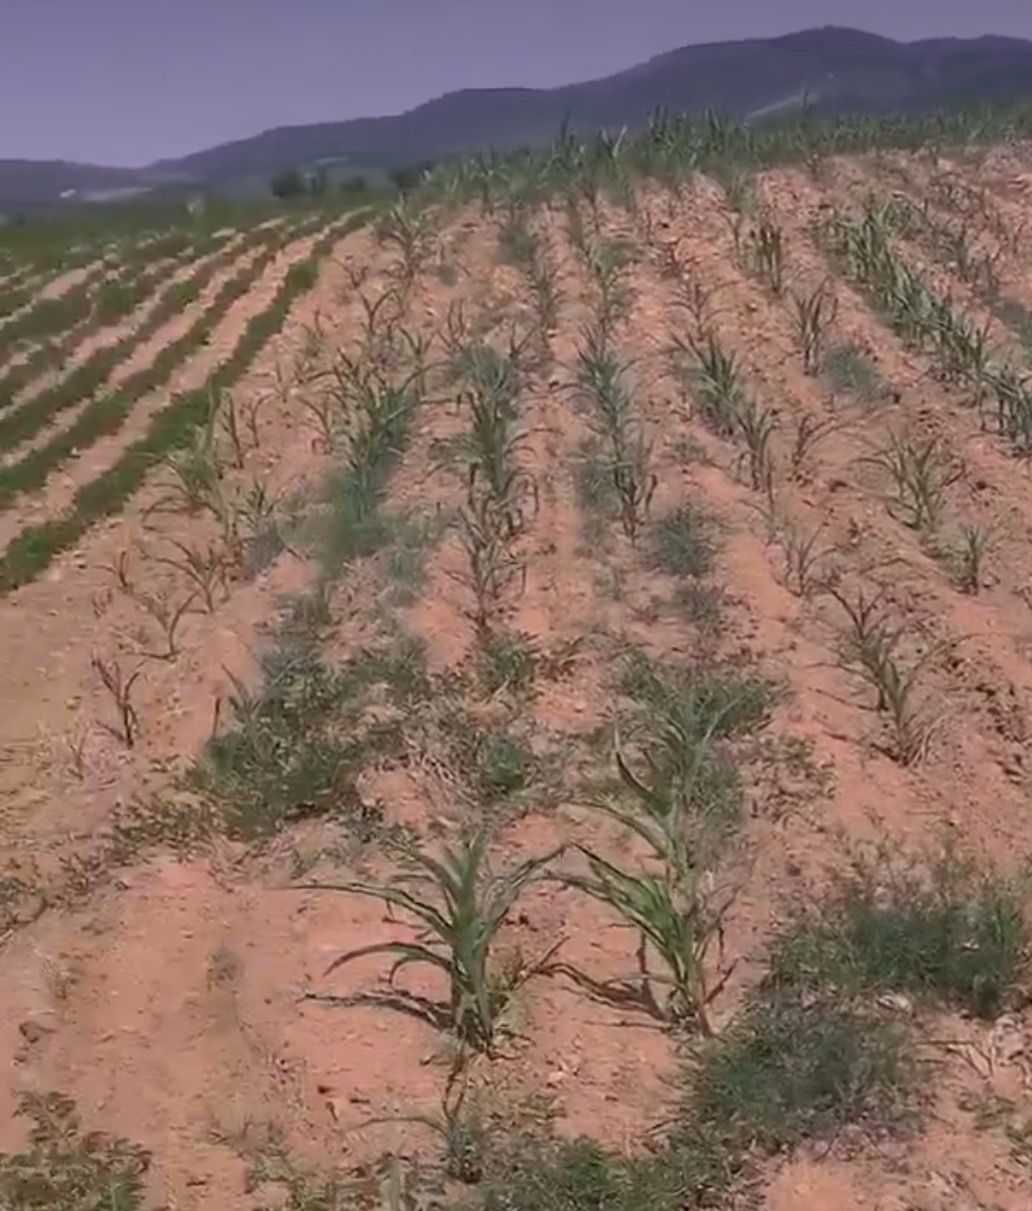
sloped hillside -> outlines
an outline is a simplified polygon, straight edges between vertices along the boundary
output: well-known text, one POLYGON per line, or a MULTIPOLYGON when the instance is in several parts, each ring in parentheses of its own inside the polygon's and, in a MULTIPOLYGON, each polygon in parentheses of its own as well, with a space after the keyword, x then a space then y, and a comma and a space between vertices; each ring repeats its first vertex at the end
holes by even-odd
POLYGON ((727 1207, 1025 1211, 1030 1181, 1028 836, 1031 613, 1027 460, 1032 447, 1032 298, 1024 258, 1032 151, 1011 132, 867 125, 847 134, 810 125, 763 139, 733 126, 657 122, 642 140, 557 143, 542 155, 466 163, 377 214, 299 216, 217 233, 202 247, 111 248, 59 283, 11 261, 28 297, 0 323, 5 373, 19 383, 0 411, 0 1053, 13 1079, 0 1093, 0 1204, 12 1207, 120 1206, 316 1210, 345 1207, 667 1210, 727 1207), (128 284, 144 273, 149 289, 112 314, 100 310, 100 281, 128 284), (64 351, 37 379, 23 370, 46 340, 64 351), (63 327, 43 295, 68 307, 63 327))

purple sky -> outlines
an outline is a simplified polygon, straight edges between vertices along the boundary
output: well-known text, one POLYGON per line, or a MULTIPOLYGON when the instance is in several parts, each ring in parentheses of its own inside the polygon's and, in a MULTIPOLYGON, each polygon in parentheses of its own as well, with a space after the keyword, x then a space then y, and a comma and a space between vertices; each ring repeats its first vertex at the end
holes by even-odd
POLYGON ((820 24, 852 25, 904 39, 936 35, 1007 34, 1032 38, 1031 0, 233 0, 0 0, 0 157, 63 158, 129 165, 185 153, 277 125, 396 112, 454 88, 505 85, 549 86, 606 74, 687 43, 777 34, 820 24))

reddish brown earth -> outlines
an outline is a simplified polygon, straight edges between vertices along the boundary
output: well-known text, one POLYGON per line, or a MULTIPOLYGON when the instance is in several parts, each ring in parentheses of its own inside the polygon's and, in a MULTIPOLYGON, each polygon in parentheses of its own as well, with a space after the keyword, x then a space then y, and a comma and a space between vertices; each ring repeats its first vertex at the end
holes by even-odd
MULTIPOLYGON (((495 851, 509 861, 576 840, 619 852, 628 842, 585 805, 584 778, 611 774, 609 731, 619 715, 618 660, 633 647, 668 669, 712 656, 743 661, 784 688, 767 734, 806 756, 799 769, 749 766, 749 820, 727 863, 745 881, 726 931, 734 974, 712 1008, 720 1031, 761 977, 766 943, 791 906, 819 896, 861 840, 919 854, 949 838, 967 854, 1011 870, 1028 848, 1032 556, 1027 469, 981 426, 962 389, 938 380, 926 355, 904 346, 829 258, 813 225, 874 189, 925 198, 927 167, 847 161, 816 179, 800 170, 769 171, 756 182, 757 205, 783 229, 792 291, 831 282, 838 304, 833 340, 859 349, 888 388, 869 404, 802 370, 789 297, 775 298, 736 252, 725 194, 705 179, 680 196, 643 188, 633 214, 602 204, 592 238, 622 241, 630 256, 614 341, 630 361, 636 417, 651 444, 652 518, 690 503, 714 519, 722 616, 715 631, 687 620, 674 578, 656 570, 615 521, 592 519, 576 488, 593 414, 571 387, 596 291, 560 205, 536 211, 531 225, 556 272, 558 305, 547 357, 532 364, 518 401, 516 463, 526 489, 512 555, 521 572, 502 591, 498 620, 534 648, 541 670, 529 701, 478 684, 474 605, 456 513, 466 503, 466 473, 453 452, 470 422, 457 385, 439 372, 459 309, 497 345, 537 322, 529 280, 500 254, 500 220, 471 210, 441 221, 429 257, 400 305, 398 322, 427 345, 430 383, 386 492, 387 515, 440 523, 414 588, 403 594, 384 554, 356 559, 333 584, 320 649, 335 667, 402 636, 419 640, 439 693, 404 718, 405 756, 371 760, 356 783, 360 800, 433 842, 474 818, 492 821, 495 851), (845 617, 828 595, 796 596, 785 583, 785 534, 820 530, 841 588, 882 590, 895 618, 944 646, 920 684, 938 719, 922 761, 895 761, 869 692, 839 659, 845 617), (978 595, 960 593, 943 560, 885 506, 885 482, 859 459, 903 429, 947 442, 963 472, 948 494, 945 530, 974 520, 994 527, 987 578, 978 595), (693 281, 708 295, 711 328, 736 356, 747 391, 776 411, 774 501, 751 489, 736 448, 708 430, 670 365, 670 341, 691 323, 682 301, 693 281), (452 760, 451 694, 474 726, 513 726, 548 773, 516 805, 482 804, 452 760), (791 447, 804 417, 835 423, 793 474, 791 447)), ((336 819, 292 824, 262 846, 218 838, 193 852, 146 845, 116 866, 105 855, 112 822, 129 802, 172 790, 174 768, 199 756, 237 677, 252 686, 284 596, 313 586, 318 565, 305 548, 284 551, 254 576, 233 578, 214 612, 186 614, 175 660, 146 659, 154 630, 111 572, 124 550, 136 583, 182 595, 184 584, 149 558, 170 541, 214 542, 212 519, 151 509, 167 492, 167 472, 155 471, 127 508, 53 563, 42 578, 0 599, 0 855, 17 894, 0 903, 0 1059, 11 1078, 0 1085, 0 1150, 24 1141, 15 1098, 24 1090, 60 1090, 74 1097, 88 1126, 140 1142, 153 1153, 153 1196, 178 1211, 253 1208, 244 1177, 274 1127, 297 1166, 348 1171, 388 1154, 432 1159, 440 1141, 425 1127, 368 1120, 438 1112, 455 1046, 429 1024, 379 1007, 326 1004, 304 994, 353 995, 385 972, 380 958, 325 972, 340 952, 409 933, 371 899, 291 888, 299 875, 332 877, 335 856, 353 876, 384 877, 392 870, 384 845, 363 844, 336 819), (90 663, 95 653, 138 668, 139 742, 130 751, 111 734, 112 708, 90 663)), ((981 1129, 967 1106, 996 1094, 1031 1114, 1032 1016, 1018 1012, 994 1024, 943 1016, 914 1025, 929 1092, 922 1128, 904 1143, 848 1135, 763 1165, 745 1204, 777 1211, 1021 1211, 1029 1206, 1032 1175, 1001 1129, 981 1129)), ((674 1111, 690 1048, 635 1009, 600 1002, 564 975, 536 974, 519 989, 501 1054, 474 1065, 476 1091, 505 1124, 541 1124, 631 1156, 674 1111)), ((319 329, 311 364, 325 369, 337 348, 357 354, 368 306, 397 284, 390 251, 365 229, 341 239, 282 330, 233 391, 242 402, 267 391, 257 446, 226 478, 311 500, 336 462, 313 425, 300 355, 319 329), (270 390, 278 366, 287 390, 270 390)), ((603 908, 572 891, 544 883, 525 895, 501 945, 529 962, 552 952, 600 983, 633 971, 634 941, 603 908)), ((972 237, 997 253, 1002 292, 1032 309, 1032 286, 1013 239, 1028 212, 1029 167, 1012 156, 936 167, 986 188, 993 204, 972 237)), ((60 508, 114 460, 164 402, 146 399, 120 433, 79 454, 40 491, 0 515, 2 543, 60 508)), ((314 240, 290 243, 204 348, 179 368, 173 389, 198 387, 314 240)), ((1021 346, 954 271, 916 242, 901 242, 908 259, 1018 358, 1021 346)), ((398 978, 411 993, 439 997, 440 984, 419 967, 398 978)), ((140 366, 191 320, 184 314, 133 356, 140 366)))

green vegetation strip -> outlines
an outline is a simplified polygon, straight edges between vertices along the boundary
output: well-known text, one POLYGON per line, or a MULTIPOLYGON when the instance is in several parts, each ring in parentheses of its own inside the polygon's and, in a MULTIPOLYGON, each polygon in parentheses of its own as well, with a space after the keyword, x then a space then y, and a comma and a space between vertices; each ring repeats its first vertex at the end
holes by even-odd
POLYGON ((203 388, 177 397, 153 419, 146 434, 124 450, 117 462, 99 477, 79 490, 69 510, 61 517, 23 531, 9 546, 0 561, 0 596, 38 577, 58 554, 74 545, 97 519, 117 513, 139 488, 148 473, 171 451, 187 443, 194 428, 206 420, 211 394, 230 388, 245 374, 259 350, 280 330, 294 302, 315 285, 319 261, 339 239, 368 220, 364 211, 317 240, 309 257, 291 267, 267 310, 251 318, 232 354, 214 370, 203 388))
POLYGON ((142 324, 113 345, 102 347, 63 379, 28 402, 26 406, 0 420, 0 451, 9 449, 34 436, 56 415, 98 391, 120 362, 128 358, 135 347, 150 339, 165 322, 199 299, 203 291, 218 273, 257 245, 268 243, 270 247, 280 247, 284 234, 255 233, 244 245, 226 249, 183 281, 170 284, 142 324))
MULTIPOLYGON (((100 438, 117 432, 141 397, 164 386, 176 368, 192 351, 208 341, 232 304, 246 294, 277 255, 279 247, 275 245, 266 249, 236 276, 224 283, 209 306, 194 322, 183 336, 163 347, 150 364, 132 375, 116 390, 93 398, 72 425, 10 467, 0 470, 0 510, 7 508, 19 495, 42 487, 48 475, 68 457, 89 447, 100 438)), ((24 414, 20 412, 10 419, 17 420, 24 414)))
MULTIPOLYGON (((209 241, 199 244, 190 243, 185 250, 172 257, 172 263, 156 266, 134 278, 136 257, 125 258, 118 274, 107 278, 91 291, 89 313, 84 320, 65 332, 59 340, 45 340, 23 361, 7 368, 0 378, 0 411, 14 403, 14 397, 35 379, 49 370, 59 370, 78 344, 95 331, 118 322, 144 303, 165 280, 200 257, 206 255, 224 241, 209 241)), ((199 289, 207 279, 207 266, 201 266, 189 281, 199 289)), ((216 268, 232 259, 228 251, 214 263, 216 268)), ((147 317, 146 327, 137 331, 153 332, 153 317, 147 317)))
POLYGON ((81 281, 57 297, 41 298, 36 291, 30 294, 31 304, 22 314, 10 319, 0 327, 0 356, 7 354, 19 341, 27 339, 40 339, 63 332, 88 318, 92 304, 93 292, 109 271, 107 264, 101 264, 87 272, 81 281))
MULTIPOLYGON (((287 239, 283 238, 266 249, 245 271, 225 284, 210 305, 183 337, 161 350, 153 363, 135 374, 107 396, 95 397, 72 427, 0 473, 0 509, 5 508, 16 495, 40 485, 40 473, 46 474, 70 452, 83 447, 112 429, 101 419, 123 414, 123 406, 162 384, 185 352, 209 337, 213 326, 235 299, 245 292, 287 239)), ((34 436, 52 416, 96 392, 118 363, 184 306, 193 301, 220 266, 206 266, 199 279, 173 285, 159 307, 142 328, 112 348, 98 351, 98 360, 91 359, 60 383, 0 423, 0 450, 11 447, 34 436)))

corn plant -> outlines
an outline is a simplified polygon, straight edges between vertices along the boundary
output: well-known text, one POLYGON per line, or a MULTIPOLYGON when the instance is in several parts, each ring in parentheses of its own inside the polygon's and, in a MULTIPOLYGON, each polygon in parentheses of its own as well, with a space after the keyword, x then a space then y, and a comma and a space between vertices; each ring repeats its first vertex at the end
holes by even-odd
POLYGON ((960 538, 953 551, 953 560, 955 565, 958 585, 963 592, 974 595, 978 594, 984 582, 986 560, 992 548, 992 533, 988 527, 968 524, 961 525, 960 538))
POLYGON ((402 196, 384 212, 377 228, 377 235, 382 245, 395 250, 398 256, 395 271, 404 290, 412 286, 429 251, 430 229, 427 215, 414 209, 406 197, 402 196))
POLYGON ((492 874, 487 867, 488 838, 483 830, 455 846, 446 848, 439 859, 415 848, 410 852, 411 870, 404 870, 382 885, 357 881, 304 884, 305 889, 335 891, 381 900, 390 908, 398 908, 416 921, 421 932, 417 940, 373 943, 339 955, 328 968, 328 974, 357 959, 374 955, 395 956, 388 975, 392 998, 405 1000, 405 994, 392 987, 397 972, 416 963, 435 967, 449 983, 448 1022, 463 1043, 490 1052, 497 1034, 499 1019, 516 987, 530 972, 522 972, 501 984, 491 966, 491 947, 523 890, 542 877, 545 870, 560 854, 561 849, 522 862, 499 874, 492 874))
POLYGON ((170 595, 164 593, 157 595, 137 590, 133 595, 133 599, 158 625, 164 639, 164 647, 158 651, 143 653, 150 658, 168 661, 176 659, 179 653, 178 638, 179 626, 196 599, 196 592, 192 592, 178 602, 174 601, 170 595))
POLYGON ((226 553, 212 543, 203 548, 169 537, 168 542, 175 551, 176 555, 158 555, 152 557, 155 562, 175 570, 185 577, 194 587, 209 614, 213 614, 218 606, 217 593, 226 593, 229 568, 226 553))
POLYGON ((170 508, 192 513, 207 511, 218 514, 223 470, 217 436, 217 406, 212 400, 207 421, 194 429, 190 442, 183 450, 167 455, 163 460, 163 466, 172 474, 168 490, 151 509, 170 508))
POLYGON ((732 969, 719 965, 715 980, 710 978, 710 955, 715 942, 722 949, 723 923, 736 895, 717 896, 702 868, 705 844, 699 830, 706 812, 705 799, 714 741, 732 727, 743 700, 733 694, 723 703, 707 702, 704 688, 696 701, 665 711, 658 753, 649 759, 651 777, 645 782, 634 773, 616 742, 616 763, 621 780, 632 796, 632 808, 601 801, 592 804, 646 843, 650 867, 626 870, 587 847, 577 846, 589 865, 589 875, 563 875, 563 881, 611 907, 640 935, 638 958, 647 1002, 653 1010, 674 1021, 693 1020, 703 1035, 713 1034, 708 1007, 727 982, 732 969), (663 963, 664 974, 650 972, 646 961, 649 944, 663 963), (667 984, 671 992, 661 1007, 651 990, 652 983, 667 984))
POLYGON ((956 645, 952 640, 932 645, 907 667, 899 658, 898 650, 906 628, 891 626, 881 606, 881 594, 869 598, 860 592, 854 600, 832 588, 830 592, 848 614, 851 627, 846 653, 847 661, 855 665, 877 694, 877 709, 888 715, 893 734, 893 753, 900 762, 908 765, 922 760, 938 719, 928 715, 926 705, 918 696, 919 678, 930 662, 956 645))
POLYGON ((819 542, 823 529, 823 524, 806 533, 794 526, 787 526, 782 531, 780 537, 784 563, 784 582, 789 591, 801 598, 809 597, 814 590, 827 584, 829 578, 820 572, 821 564, 835 553, 835 547, 820 547, 819 542))
POLYGON ((811 376, 816 375, 820 370, 828 335, 836 322, 838 311, 838 299, 825 282, 806 295, 792 294, 796 329, 801 350, 804 373, 811 376))
POLYGON ((486 644, 492 636, 493 625, 503 594, 525 575, 525 567, 514 558, 498 528, 487 498, 471 494, 467 508, 460 511, 459 516, 462 543, 467 557, 467 571, 457 578, 472 594, 474 603, 470 616, 481 642, 486 644))
POLYGON ((688 882, 679 881, 668 868, 658 874, 643 870, 627 871, 586 847, 577 846, 589 865, 590 875, 565 875, 564 882, 612 908, 640 937, 639 961, 647 1000, 655 1011, 675 1022, 694 1021, 703 1037, 713 1036, 709 1007, 731 976, 731 969, 722 970, 714 982, 709 979, 709 959, 715 943, 722 947, 724 920, 734 897, 717 904, 703 893, 700 878, 692 876, 688 882), (646 945, 651 945, 665 967, 663 975, 648 970, 646 945), (651 992, 651 983, 668 984, 670 991, 663 1007, 651 992))
POLYGON ((91 659, 91 664, 115 707, 118 719, 118 726, 101 723, 105 730, 123 742, 127 749, 134 749, 139 733, 140 722, 138 713, 132 701, 133 689, 142 672, 139 667, 127 676, 115 657, 107 661, 95 653, 91 659))
POLYGON ((513 538, 522 528, 524 520, 520 500, 526 493, 528 478, 517 466, 515 456, 521 437, 513 432, 516 401, 521 388, 518 347, 511 347, 508 355, 499 355, 491 346, 478 344, 464 348, 460 361, 470 389, 460 394, 459 401, 470 413, 470 428, 462 446, 468 461, 470 492, 479 491, 481 482, 497 525, 506 537, 513 538))
POLYGON ((675 337, 675 351, 692 355, 695 362, 695 383, 698 409, 704 421, 719 435, 727 437, 734 434, 737 416, 743 399, 743 394, 736 355, 725 350, 712 330, 700 342, 690 335, 686 338, 675 337))
POLYGON ((891 434, 889 445, 884 450, 860 460, 890 475, 894 488, 893 503, 907 525, 915 529, 933 531, 938 527, 948 489, 961 478, 963 471, 953 460, 941 440, 935 438, 917 443, 908 437, 891 434))
POLYGON ((776 413, 750 399, 745 399, 740 403, 735 416, 738 433, 745 443, 747 448, 740 461, 746 462, 749 469, 749 481, 753 490, 762 492, 769 500, 773 495, 776 470, 771 443, 771 439, 778 426, 776 413))
POLYGON ((763 220, 752 234, 752 254, 754 270, 766 283, 772 293, 778 297, 784 292, 785 278, 785 250, 783 229, 763 220))
POLYGON ((605 327, 598 325, 587 330, 578 353, 579 367, 578 384, 582 393, 594 406, 598 419, 598 426, 609 449, 609 465, 613 485, 620 503, 621 524, 631 543, 636 542, 643 521, 648 513, 657 482, 651 470, 651 448, 634 419, 633 404, 626 379, 626 367, 610 349, 605 327))
POLYGON ((618 319, 625 314, 629 302, 626 278, 626 252, 619 244, 603 243, 587 248, 588 266, 594 280, 597 294, 596 313, 599 330, 607 337, 612 333, 618 319))
POLYGON ((795 425, 795 434, 790 455, 790 465, 793 478, 798 481, 802 479, 806 472, 806 464, 810 456, 823 439, 846 426, 846 421, 833 417, 822 420, 808 412, 801 416, 795 425))

